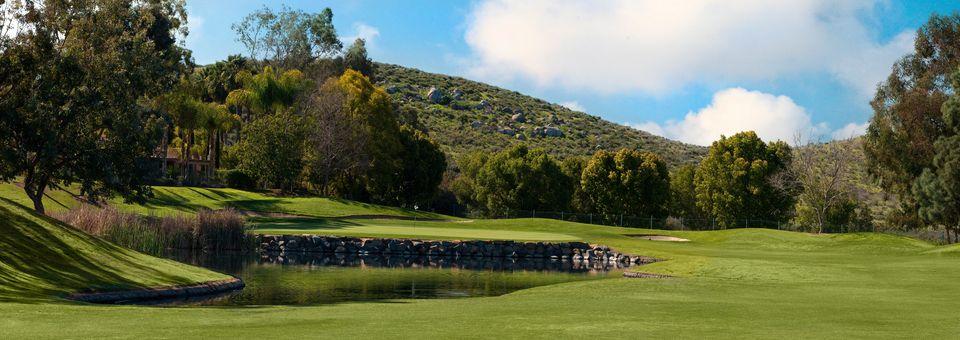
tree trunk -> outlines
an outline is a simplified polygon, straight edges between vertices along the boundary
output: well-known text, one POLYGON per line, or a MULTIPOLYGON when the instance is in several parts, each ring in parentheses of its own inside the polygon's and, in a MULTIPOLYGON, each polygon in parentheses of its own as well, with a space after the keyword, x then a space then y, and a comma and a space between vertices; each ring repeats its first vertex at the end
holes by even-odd
POLYGON ((35 211, 40 214, 45 214, 45 208, 42 201, 48 182, 47 178, 43 176, 39 179, 34 178, 34 175, 28 174, 24 181, 24 189, 27 195, 31 200, 34 206, 35 211))

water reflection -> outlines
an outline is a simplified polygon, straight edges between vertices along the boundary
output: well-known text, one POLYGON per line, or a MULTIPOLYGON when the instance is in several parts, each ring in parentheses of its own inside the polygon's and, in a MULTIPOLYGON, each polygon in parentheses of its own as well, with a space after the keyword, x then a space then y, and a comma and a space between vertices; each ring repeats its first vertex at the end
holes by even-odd
POLYGON ((238 292, 197 300, 164 301, 160 304, 177 305, 312 305, 393 299, 446 298, 500 295, 521 289, 572 281, 600 279, 620 272, 617 264, 605 264, 544 259, 466 258, 416 256, 368 256, 310 253, 286 254, 226 253, 213 254, 171 253, 167 257, 183 262, 238 276, 246 282, 246 288, 238 292))

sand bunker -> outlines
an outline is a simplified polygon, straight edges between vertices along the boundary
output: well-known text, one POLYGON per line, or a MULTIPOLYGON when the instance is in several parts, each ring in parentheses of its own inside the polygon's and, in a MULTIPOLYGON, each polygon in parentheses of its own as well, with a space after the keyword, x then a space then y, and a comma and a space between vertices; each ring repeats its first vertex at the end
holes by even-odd
POLYGON ((690 240, 682 238, 670 236, 658 235, 631 235, 632 237, 649 240, 654 241, 678 242, 689 242, 690 240))

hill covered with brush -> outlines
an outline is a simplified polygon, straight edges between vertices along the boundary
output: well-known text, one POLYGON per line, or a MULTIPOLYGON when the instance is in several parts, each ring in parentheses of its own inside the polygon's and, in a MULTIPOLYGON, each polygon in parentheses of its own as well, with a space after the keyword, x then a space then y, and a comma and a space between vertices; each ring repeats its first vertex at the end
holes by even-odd
POLYGON ((555 156, 588 156, 602 149, 636 148, 657 153, 672 165, 696 162, 706 154, 706 148, 674 141, 608 121, 549 102, 497 87, 457 77, 429 73, 406 67, 381 63, 377 65, 376 81, 387 90, 400 107, 401 120, 427 131, 431 138, 441 144, 445 151, 455 159, 461 155, 473 151, 497 151, 517 143, 543 148, 555 156))

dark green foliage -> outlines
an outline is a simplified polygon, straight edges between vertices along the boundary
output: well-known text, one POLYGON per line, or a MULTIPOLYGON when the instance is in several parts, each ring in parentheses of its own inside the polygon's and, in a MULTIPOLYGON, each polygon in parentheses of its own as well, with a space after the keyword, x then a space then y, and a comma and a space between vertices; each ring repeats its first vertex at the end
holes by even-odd
POLYGON ((697 205, 695 185, 695 177, 697 166, 692 164, 687 164, 674 169, 670 176, 670 215, 691 219, 704 219, 707 215, 697 205))
POLYGON ((561 169, 569 181, 569 185, 573 188, 573 193, 570 204, 570 210, 575 212, 586 213, 592 212, 593 208, 589 197, 581 184, 582 175, 589 161, 589 158, 583 157, 567 157, 561 161, 561 169))
POLYGON ((227 170, 218 170, 218 176, 225 187, 238 189, 249 190, 256 187, 256 180, 246 173, 238 169, 229 169, 227 170))
POLYGON ((468 158, 466 166, 462 168, 461 176, 465 177, 457 186, 458 195, 470 195, 458 198, 464 202, 481 209, 489 215, 500 215, 519 210, 557 211, 566 209, 569 205, 573 190, 568 178, 554 159, 541 149, 529 149, 524 145, 518 145, 493 155, 488 158, 477 154, 468 158))
POLYGON ((404 151, 400 154, 402 166, 399 178, 400 182, 398 186, 398 201, 401 205, 410 206, 416 205, 423 206, 436 195, 438 187, 443 178, 447 165, 445 155, 436 144, 420 131, 405 126, 400 129, 400 141, 404 151))
POLYGON ((589 200, 594 211, 606 215, 623 214, 635 216, 654 216, 659 217, 665 215, 670 193, 669 173, 665 163, 656 154, 626 149, 621 149, 615 153, 599 150, 592 158, 583 171, 581 179, 582 189, 589 200))
POLYGON ((286 190, 293 190, 299 188, 304 155, 305 124, 302 117, 287 113, 278 113, 259 118, 244 126, 242 134, 243 138, 237 146, 238 150, 239 168, 244 172, 253 176, 265 187, 286 190))
POLYGON ((345 67, 359 72, 370 79, 375 80, 374 74, 375 70, 375 66, 368 56, 365 44, 365 40, 361 38, 357 38, 353 44, 347 50, 343 58, 344 65, 345 67))
POLYGON ((598 117, 575 111, 512 91, 456 77, 430 73, 395 65, 378 63, 376 72, 377 82, 386 89, 400 106, 401 118, 405 123, 416 122, 450 155, 456 159, 473 151, 496 152, 520 144, 543 149, 553 156, 564 158, 571 156, 589 157, 599 150, 616 150, 623 148, 648 150, 659 155, 671 166, 698 162, 706 152, 706 148, 674 141, 603 120, 598 117), (451 101, 436 105, 425 97, 431 86, 442 90, 451 101), (560 138, 535 134, 535 128, 554 126, 564 133, 560 138), (514 136, 496 132, 501 128, 512 128, 515 132, 514 136), (512 116, 523 112, 525 122, 512 121, 512 116), (457 98, 452 98, 455 89, 463 93, 457 98))
POLYGON ((697 205, 711 217, 716 219, 719 226, 726 227, 735 227, 737 219, 758 219, 776 221, 782 221, 787 218, 794 203, 794 198, 771 183, 773 177, 784 171, 791 161, 791 152, 789 146, 783 141, 764 143, 753 131, 737 133, 730 137, 723 136, 710 147, 709 154, 701 163, 695 175, 695 184, 697 205))
POLYGON ((12 18, 31 30, 23 30, 2 48, 0 56, 0 181, 23 175, 24 187, 36 210, 43 212, 42 198, 47 188, 56 184, 79 183, 83 194, 95 199, 113 191, 131 199, 141 199, 150 191, 144 184, 149 168, 143 159, 152 155, 161 136, 163 121, 145 105, 143 99, 154 97, 171 89, 184 70, 186 53, 176 43, 175 34, 185 23, 186 16, 181 1, 157 1, 132 3, 121 1, 44 2, 41 7, 29 2, 15 2, 25 10, 12 18))
POLYGON ((912 194, 911 185, 924 170, 932 166, 935 151, 934 142, 945 133, 940 109, 950 93, 956 91, 947 80, 960 64, 960 14, 944 16, 934 14, 925 25, 918 29, 914 53, 906 56, 893 66, 892 72, 888 79, 879 85, 874 99, 871 103, 874 113, 864 139, 864 148, 871 174, 879 179, 885 189, 900 196, 904 204, 903 213, 912 218, 917 210, 912 194))
POLYGON ((196 82, 202 85, 199 95, 201 100, 208 102, 225 103, 228 94, 233 91, 243 87, 242 78, 237 76, 245 71, 250 72, 255 71, 248 59, 239 55, 231 55, 226 60, 218 61, 214 64, 197 69, 192 76, 196 78, 196 82))
MULTIPOLYGON (((954 94, 944 104, 942 108, 942 115, 945 126, 945 135, 939 138, 934 145, 934 155, 932 167, 925 169, 913 184, 913 193, 917 200, 919 207, 918 214, 926 222, 944 227, 948 232, 953 231, 955 235, 960 228, 960 95, 954 94)), ((954 88, 960 88, 960 71, 953 74, 953 82, 954 88)))

